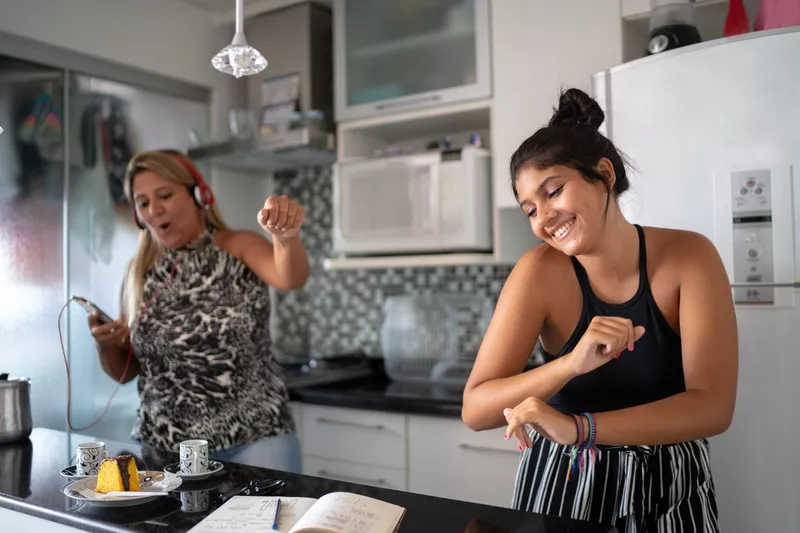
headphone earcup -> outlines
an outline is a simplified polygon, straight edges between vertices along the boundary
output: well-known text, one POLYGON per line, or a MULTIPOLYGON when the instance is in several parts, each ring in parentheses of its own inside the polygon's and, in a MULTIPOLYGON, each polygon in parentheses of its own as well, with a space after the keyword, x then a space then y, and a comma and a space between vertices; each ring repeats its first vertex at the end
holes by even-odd
POLYGON ((204 201, 203 197, 202 192, 199 186, 196 185, 191 188, 191 192, 195 202, 199 207, 205 209, 209 207, 204 201))
POLYGON ((213 201, 213 197, 210 192, 210 190, 206 189, 206 193, 204 196, 204 190, 200 185, 196 185, 192 187, 192 195, 196 203, 200 208, 205 209, 209 209, 213 201))

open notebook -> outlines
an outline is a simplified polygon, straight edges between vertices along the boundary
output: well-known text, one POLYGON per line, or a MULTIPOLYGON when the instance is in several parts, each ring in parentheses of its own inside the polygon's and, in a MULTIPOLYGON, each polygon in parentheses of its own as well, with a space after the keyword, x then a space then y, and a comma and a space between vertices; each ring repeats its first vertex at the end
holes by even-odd
POLYGON ((376 499, 349 493, 338 492, 327 494, 319 499, 296 497, 279 497, 235 496, 198 523, 189 533, 259 532, 300 533, 395 533, 405 513, 405 508, 376 499), (273 529, 278 500, 280 500, 277 529, 273 529))

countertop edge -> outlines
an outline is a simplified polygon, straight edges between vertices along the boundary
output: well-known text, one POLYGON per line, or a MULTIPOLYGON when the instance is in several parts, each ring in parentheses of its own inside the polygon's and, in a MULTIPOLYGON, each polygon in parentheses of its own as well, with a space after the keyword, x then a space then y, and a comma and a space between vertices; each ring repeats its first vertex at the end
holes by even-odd
POLYGON ((403 398, 352 396, 348 396, 347 390, 337 391, 325 389, 305 388, 289 390, 289 401, 312 405, 318 405, 376 411, 381 411, 412 415, 426 415, 441 416, 451 418, 460 418, 462 409, 461 404, 455 404, 425 400, 418 400, 403 398))
POLYGON ((102 525, 103 523, 95 520, 85 519, 77 515, 70 513, 66 510, 62 511, 53 510, 43 506, 36 505, 6 494, 0 493, 0 507, 10 510, 66 526, 77 528, 92 533, 123 533, 130 530, 123 528, 116 528, 102 525))

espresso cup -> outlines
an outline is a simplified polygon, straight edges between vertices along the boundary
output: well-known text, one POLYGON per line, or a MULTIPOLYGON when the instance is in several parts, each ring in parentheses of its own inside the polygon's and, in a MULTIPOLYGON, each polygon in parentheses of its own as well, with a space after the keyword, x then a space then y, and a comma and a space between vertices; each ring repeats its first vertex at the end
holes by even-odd
POLYGON ((76 474, 80 476, 86 476, 97 475, 99 471, 100 465, 108 455, 104 442, 89 442, 76 444, 76 474))
POLYGON ((206 440, 196 439, 180 442, 180 472, 184 474, 201 474, 208 471, 209 460, 208 443, 206 440))
POLYGON ((210 501, 210 495, 208 490, 201 491, 184 491, 180 493, 181 501, 181 510, 186 513, 191 513, 207 511, 209 509, 210 501))

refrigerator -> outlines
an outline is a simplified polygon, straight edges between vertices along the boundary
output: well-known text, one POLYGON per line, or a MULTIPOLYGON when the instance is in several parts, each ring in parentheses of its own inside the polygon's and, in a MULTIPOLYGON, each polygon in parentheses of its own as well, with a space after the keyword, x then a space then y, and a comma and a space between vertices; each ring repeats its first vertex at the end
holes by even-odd
POLYGON ((730 430, 709 440, 722 531, 728 533, 800 533, 800 304, 796 288, 800 287, 800 96, 800 26, 711 41, 644 58, 596 74, 592 79, 592 92, 608 117, 601 129, 632 162, 631 189, 619 199, 627 220, 643 225, 678 228, 700 232, 713 241, 724 261, 735 300, 739 339, 739 374, 736 409, 730 430))

